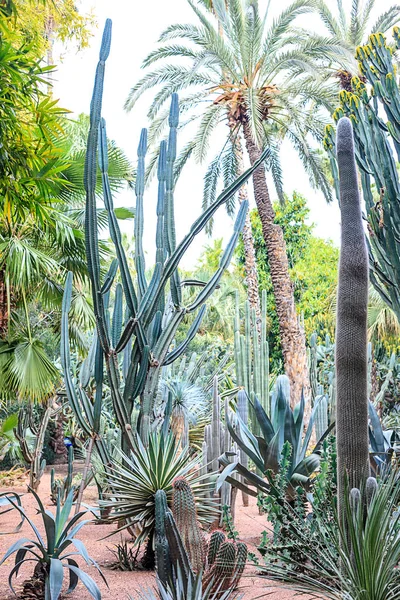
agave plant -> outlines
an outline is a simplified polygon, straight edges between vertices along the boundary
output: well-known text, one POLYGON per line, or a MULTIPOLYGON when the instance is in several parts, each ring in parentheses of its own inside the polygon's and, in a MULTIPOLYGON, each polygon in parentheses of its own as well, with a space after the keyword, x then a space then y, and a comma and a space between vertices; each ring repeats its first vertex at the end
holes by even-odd
POLYGON ((172 433, 152 432, 149 437, 149 443, 146 448, 138 435, 134 436, 136 447, 129 457, 120 452, 122 461, 114 461, 106 476, 107 488, 111 490, 99 504, 102 509, 112 509, 107 521, 122 523, 119 530, 138 526, 137 544, 141 543, 153 535, 155 520, 155 495, 158 490, 165 490, 169 506, 172 500, 172 484, 175 478, 184 476, 189 483, 195 495, 198 516, 199 520, 205 524, 211 523, 219 513, 211 493, 214 483, 212 474, 200 475, 198 469, 199 457, 191 458, 189 447, 182 448, 172 433))
MULTIPOLYGON (((210 587, 205 590, 202 589, 202 575, 200 572, 193 580, 189 578, 184 578, 181 570, 178 569, 177 576, 173 585, 167 584, 163 584, 157 577, 157 589, 140 592, 135 597, 129 596, 130 600, 216 600, 215 593, 212 593, 210 587)), ((218 594, 218 600, 232 600, 234 599, 239 600, 243 596, 236 594, 234 597, 229 589, 218 594)))
POLYGON ((305 401, 303 396, 293 411, 289 402, 290 397, 289 382, 287 376, 278 376, 276 386, 272 397, 271 420, 256 397, 251 402, 260 432, 259 436, 255 436, 237 413, 234 425, 227 415, 227 426, 233 440, 239 447, 252 461, 262 476, 251 471, 238 461, 230 462, 231 457, 237 457, 235 452, 226 452, 218 459, 224 468, 218 479, 217 490, 226 481, 255 497, 258 492, 268 493, 270 485, 263 477, 267 472, 278 473, 283 448, 289 444, 291 448, 287 472, 288 485, 287 490, 288 496, 292 495, 296 486, 301 485, 307 487, 310 481, 310 476, 318 469, 320 462, 320 451, 322 442, 333 428, 333 423, 328 427, 319 440, 312 451, 308 454, 308 449, 316 415, 322 397, 316 399, 304 437, 303 436, 305 401), (247 483, 255 487, 257 491, 251 488, 240 480, 229 477, 235 471, 242 475, 247 483))
POLYGON ((309 530, 297 530, 297 540, 302 552, 307 548, 306 556, 307 562, 302 564, 286 553, 280 552, 278 556, 269 555, 263 573, 270 579, 282 582, 299 593, 332 600, 394 600, 400 597, 400 572, 398 568, 400 560, 400 515, 398 508, 400 497, 400 481, 394 473, 387 482, 381 481, 378 486, 373 478, 368 479, 365 492, 368 507, 365 512, 365 504, 360 499, 365 495, 355 488, 345 495, 344 519, 347 526, 339 519, 334 497, 332 497, 332 506, 333 518, 327 518, 325 511, 312 510, 316 534, 313 545, 309 543, 309 530))
POLYGON ((4 563, 10 556, 16 553, 15 562, 8 579, 10 588, 15 595, 15 591, 12 585, 12 578, 17 576, 22 565, 26 562, 34 562, 35 566, 32 579, 24 583, 24 596, 30 592, 49 600, 57 600, 60 596, 64 581, 64 572, 69 571, 69 584, 68 593, 73 592, 80 580, 95 600, 101 600, 101 594, 97 585, 91 577, 78 567, 75 557, 79 556, 85 561, 87 565, 95 567, 106 584, 107 583, 97 563, 89 556, 83 543, 75 537, 81 529, 90 520, 79 521, 85 512, 80 512, 69 519, 73 503, 73 489, 69 494, 62 509, 59 499, 57 503, 56 515, 45 509, 39 497, 34 490, 30 489, 38 504, 38 513, 42 518, 45 535, 41 535, 37 527, 26 514, 22 506, 8 497, 9 502, 29 524, 37 539, 22 538, 15 542, 7 551, 1 560, 0 565, 4 563))
POLYGON ((369 431, 370 453, 370 462, 372 471, 376 474, 383 476, 389 474, 393 455, 398 449, 395 445, 396 437, 395 432, 391 429, 383 429, 381 421, 373 403, 369 401, 369 431))

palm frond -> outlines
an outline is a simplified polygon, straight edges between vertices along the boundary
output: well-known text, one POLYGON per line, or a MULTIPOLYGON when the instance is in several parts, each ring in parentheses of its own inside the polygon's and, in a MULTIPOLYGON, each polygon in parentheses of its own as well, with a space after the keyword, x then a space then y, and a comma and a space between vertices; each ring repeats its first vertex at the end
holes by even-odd
POLYGON ((387 32, 390 28, 394 26, 399 22, 400 18, 400 5, 392 5, 389 9, 379 16, 377 20, 374 24, 371 29, 371 33, 376 33, 380 32, 383 33, 387 32))

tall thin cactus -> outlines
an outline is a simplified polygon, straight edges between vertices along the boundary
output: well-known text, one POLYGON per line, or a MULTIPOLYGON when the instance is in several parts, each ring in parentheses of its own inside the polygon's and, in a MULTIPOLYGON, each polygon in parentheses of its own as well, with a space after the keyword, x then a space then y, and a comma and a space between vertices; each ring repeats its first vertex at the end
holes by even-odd
POLYGON ((336 144, 340 183, 341 243, 337 305, 336 352, 337 409, 336 420, 339 512, 342 517, 344 513, 343 505, 345 489, 362 488, 369 475, 368 412, 367 365, 368 253, 362 219, 351 121, 347 118, 342 118, 338 123, 336 144))

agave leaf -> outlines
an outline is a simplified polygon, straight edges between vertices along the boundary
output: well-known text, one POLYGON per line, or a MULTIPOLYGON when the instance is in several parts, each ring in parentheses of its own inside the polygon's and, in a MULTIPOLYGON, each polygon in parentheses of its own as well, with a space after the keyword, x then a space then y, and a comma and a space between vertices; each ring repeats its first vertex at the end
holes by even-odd
POLYGON ((99 589, 97 585, 92 578, 88 575, 82 570, 69 563, 65 566, 79 578, 90 594, 95 600, 101 600, 101 594, 99 589))
POLYGON ((50 561, 49 585, 50 595, 50 600, 58 600, 62 588, 64 575, 64 571, 62 562, 58 559, 54 558, 51 558, 50 561))

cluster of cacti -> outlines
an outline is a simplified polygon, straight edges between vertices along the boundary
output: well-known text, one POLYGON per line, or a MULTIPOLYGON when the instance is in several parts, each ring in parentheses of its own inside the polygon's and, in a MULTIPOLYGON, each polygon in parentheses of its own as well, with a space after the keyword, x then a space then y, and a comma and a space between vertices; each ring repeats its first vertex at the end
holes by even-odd
MULTIPOLYGON (((269 377, 269 349, 266 331, 267 320, 266 307, 266 294, 265 289, 262 293, 261 332, 259 332, 255 310, 250 307, 249 301, 246 301, 245 310, 244 327, 242 327, 239 308, 238 295, 236 299, 236 311, 234 327, 234 348, 237 383, 240 389, 244 389, 251 400, 256 395, 266 412, 270 414, 269 377)), ((250 416, 254 432, 256 432, 258 425, 254 413, 250 416)))
POLYGON ((42 458, 45 436, 46 431, 50 420, 54 413, 52 403, 52 399, 50 399, 41 418, 40 425, 37 427, 33 418, 32 407, 30 404, 21 408, 18 414, 18 422, 14 432, 19 444, 24 461, 29 465, 29 488, 36 491, 39 487, 46 464, 46 460, 42 458), (30 442, 28 438, 29 431, 33 434, 35 440, 30 442))
POLYGON ((367 365, 368 361, 367 344, 368 272, 368 254, 362 218, 353 140, 352 124, 348 118, 342 118, 338 123, 336 144, 340 183, 341 241, 337 303, 336 347, 335 353, 337 391, 336 432, 338 472, 338 492, 339 514, 342 518, 344 513, 345 489, 349 489, 363 487, 369 475, 368 401, 367 380, 367 365))
POLYGON ((174 483, 173 515, 168 508, 165 492, 159 489, 156 494, 156 515, 155 538, 156 566, 158 577, 163 585, 171 584, 183 573, 184 578, 194 583, 196 579, 196 575, 202 577, 202 588, 209 591, 211 599, 215 600, 222 596, 224 592, 232 592, 236 589, 245 568, 247 557, 247 548, 246 544, 227 539, 223 531, 217 530, 213 531, 207 546, 196 520, 195 502, 190 486, 181 478, 174 483), (184 511, 185 517, 181 518, 184 511))
POLYGON ((71 490, 74 489, 74 500, 76 500, 79 489, 78 478, 75 479, 75 485, 74 482, 73 468, 74 454, 73 446, 69 446, 68 451, 67 476, 63 478, 55 478, 55 468, 51 468, 50 495, 51 501, 56 505, 59 499, 60 503, 63 505, 71 490))
MULTIPOLYGON (((101 386, 104 361, 116 419, 122 433, 122 444, 125 451, 134 448, 132 426, 136 426, 145 444, 152 426, 153 410, 162 367, 176 360, 186 349, 198 330, 204 314, 206 300, 212 294, 229 263, 242 228, 248 207, 246 202, 242 203, 234 226, 233 234, 221 258, 218 269, 187 307, 182 305, 182 291, 178 268, 180 261, 198 233, 203 230, 218 208, 222 205, 240 188, 264 157, 218 196, 215 201, 192 225, 187 235, 177 245, 174 218, 174 199, 176 143, 179 112, 177 94, 172 94, 168 140, 161 143, 158 161, 158 189, 155 266, 149 281, 146 273, 142 243, 144 221, 143 212, 143 201, 145 178, 145 156, 147 149, 147 131, 142 129, 138 151, 138 164, 136 176, 135 251, 136 283, 132 278, 123 246, 118 222, 113 209, 113 200, 109 182, 106 128, 101 114, 105 67, 111 45, 111 21, 107 20, 103 36, 91 105, 84 180, 86 192, 85 239, 99 346, 96 352, 97 372, 100 377, 100 392, 96 392, 93 420, 93 427, 85 428, 86 433, 97 436, 101 407, 101 386), (96 201, 97 159, 100 167, 105 208, 107 213, 110 236, 114 245, 117 258, 104 281, 101 280, 96 201), (184 340, 178 347, 170 349, 178 328, 185 316, 198 311, 184 340), (122 285, 117 287, 112 320, 108 313, 108 295, 118 268, 122 285), (121 380, 119 356, 122 352, 124 356, 122 372, 124 384, 121 380), (126 306, 124 327, 122 318, 124 302, 126 306)), ((82 410, 72 385, 67 384, 67 393, 76 413, 82 410)), ((70 370, 64 354, 64 372, 70 370)), ((66 302, 64 315, 69 307, 66 302)), ((80 397, 81 404, 86 401, 80 397)))
MULTIPOLYGON (((352 78, 353 92, 342 91, 340 97, 341 104, 334 114, 335 121, 344 115, 349 116, 353 125, 357 160, 366 212, 368 217, 370 274, 371 282, 400 319, 400 241, 397 224, 400 220, 400 181, 396 166, 400 156, 400 94, 398 86, 393 51, 381 33, 370 35, 368 44, 357 49, 357 57, 362 74, 369 87, 357 77, 352 78)), ((335 155, 335 133, 333 127, 328 126, 325 141, 337 187, 337 167, 335 155)), ((399 28, 395 27, 393 34, 396 49, 400 48, 399 28)))
MULTIPOLYGON (((225 395, 224 402, 224 420, 221 410, 221 398, 218 392, 218 377, 215 375, 214 380, 212 400, 212 410, 211 423, 206 426, 204 432, 204 440, 202 448, 202 474, 218 472, 220 465, 219 459, 221 455, 225 455, 231 460, 238 455, 238 450, 237 445, 233 443, 231 436, 226 425, 229 414, 229 398, 225 395)), ((214 493, 218 500, 221 511, 219 519, 219 526, 223 523, 222 507, 229 506, 232 517, 234 519, 237 489, 232 487, 228 482, 224 482, 220 489, 214 493)), ((236 479, 236 474, 232 477, 236 479)))

